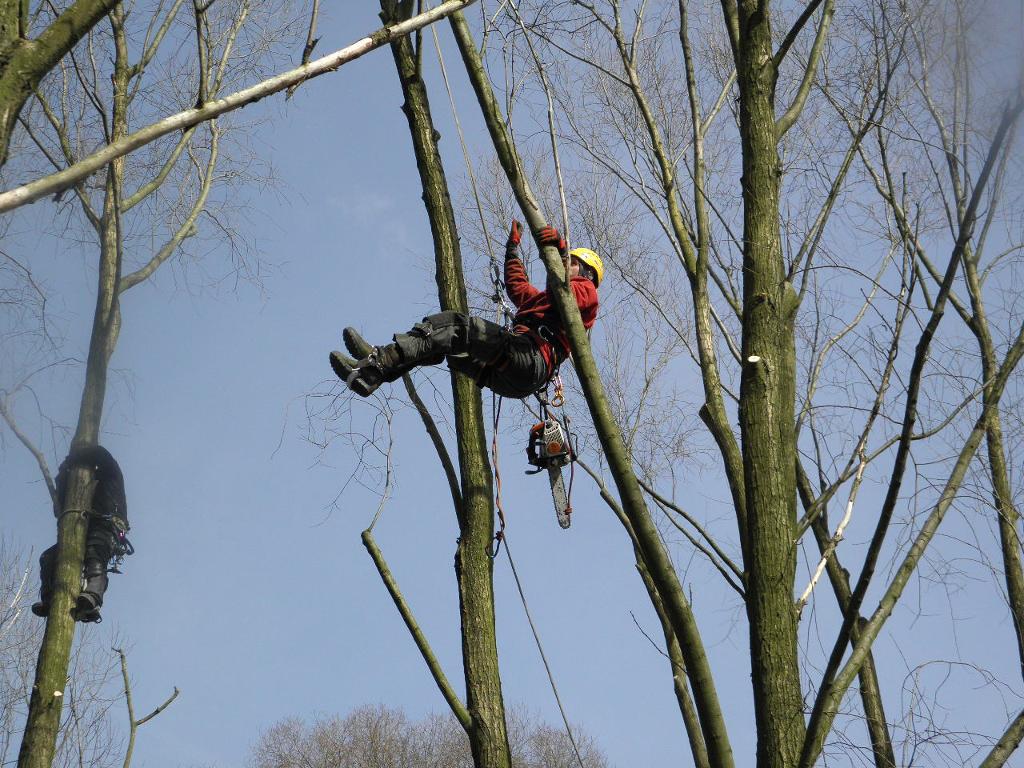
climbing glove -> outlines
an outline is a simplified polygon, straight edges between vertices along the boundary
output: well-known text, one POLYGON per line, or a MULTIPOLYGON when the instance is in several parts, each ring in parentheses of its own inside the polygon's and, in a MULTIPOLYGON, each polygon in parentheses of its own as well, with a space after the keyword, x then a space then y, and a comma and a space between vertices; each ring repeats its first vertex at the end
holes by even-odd
POLYGON ((546 227, 537 232, 537 243, 541 246, 553 246, 557 248, 560 255, 564 257, 567 252, 567 244, 558 231, 558 230, 552 227, 546 227))
POLYGON ((518 250, 522 234, 521 225, 518 220, 513 219, 506 246, 505 256, 506 260, 518 258, 518 250))
POLYGON ((506 246, 509 249, 516 247, 520 244, 522 234, 521 225, 518 220, 513 219, 506 246))

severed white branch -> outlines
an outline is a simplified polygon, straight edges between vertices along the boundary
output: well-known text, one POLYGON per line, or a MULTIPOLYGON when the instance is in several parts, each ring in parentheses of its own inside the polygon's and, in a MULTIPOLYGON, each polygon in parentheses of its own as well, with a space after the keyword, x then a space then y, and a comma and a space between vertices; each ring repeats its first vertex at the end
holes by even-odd
POLYGON ((832 556, 844 535, 845 529, 851 520, 856 497, 859 490, 868 461, 862 446, 859 455, 860 461, 856 475, 853 482, 844 515, 837 528, 835 533, 824 550, 810 582, 797 602, 796 609, 799 616, 809 599, 827 564, 828 559, 832 556))
POLYGON ((0 213, 9 211, 43 197, 69 188, 116 159, 157 139, 172 132, 189 128, 331 71, 383 45, 461 10, 471 4, 475 0, 448 0, 440 5, 402 22, 384 27, 346 47, 312 62, 273 77, 222 98, 172 115, 108 145, 67 169, 0 194, 0 213))

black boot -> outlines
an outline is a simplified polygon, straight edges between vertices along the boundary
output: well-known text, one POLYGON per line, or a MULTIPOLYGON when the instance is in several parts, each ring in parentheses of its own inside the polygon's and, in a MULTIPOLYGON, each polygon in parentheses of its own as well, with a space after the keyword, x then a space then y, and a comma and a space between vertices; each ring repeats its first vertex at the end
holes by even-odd
POLYGON ((338 351, 332 351, 329 356, 330 365, 336 376, 342 381, 346 381, 356 367, 356 361, 366 357, 373 349, 353 328, 344 328, 343 333, 343 340, 346 348, 352 356, 351 359, 338 351))
POLYGON ((346 377, 346 384, 353 391, 362 397, 367 397, 384 383, 395 381, 414 366, 403 365, 399 350, 393 343, 386 346, 373 348, 369 355, 355 363, 354 370, 346 377))
POLYGON ((109 518, 91 517, 87 532, 83 568, 83 587, 77 599, 74 614, 76 620, 84 622, 97 622, 101 620, 99 610, 103 603, 103 598, 108 586, 107 568, 114 550, 116 539, 113 521, 109 518))
POLYGON ((381 350, 371 348, 369 355, 358 361, 354 361, 338 351, 332 351, 328 357, 334 374, 353 391, 363 397, 368 397, 383 383, 396 380, 408 369, 396 363, 396 357, 387 350, 380 354, 381 350))
POLYGON ((103 604, 103 596, 108 586, 107 561, 101 561, 93 559, 87 559, 84 566, 84 586, 77 599, 75 611, 75 619, 82 622, 99 622, 101 619, 99 610, 103 604))
POLYGON ((57 546, 53 545, 42 553, 39 560, 40 566, 40 599, 31 606, 32 613, 40 617, 48 616, 53 593, 57 550, 57 546))
POLYGON ((330 365, 334 373, 340 380, 345 381, 355 368, 355 362, 338 351, 332 351, 329 356, 330 365))
POLYGON ((427 319, 417 324, 407 333, 394 335, 394 343, 373 348, 352 328, 344 328, 343 339, 346 347, 357 360, 354 364, 348 364, 341 353, 335 352, 331 354, 331 364, 339 378, 344 378, 349 388, 363 397, 367 397, 384 383, 395 381, 418 366, 438 364, 444 360, 448 348, 438 344, 434 328, 427 319))
POLYGON ((353 391, 363 397, 368 397, 383 383, 395 381, 415 366, 407 364, 399 348, 394 343, 381 347, 372 347, 354 328, 346 327, 343 331, 343 340, 346 348, 355 360, 351 360, 338 351, 331 352, 329 357, 332 370, 353 391))
POLYGON ((373 348, 354 328, 346 327, 343 331, 343 341, 346 348, 355 360, 359 360, 365 357, 371 352, 373 348))

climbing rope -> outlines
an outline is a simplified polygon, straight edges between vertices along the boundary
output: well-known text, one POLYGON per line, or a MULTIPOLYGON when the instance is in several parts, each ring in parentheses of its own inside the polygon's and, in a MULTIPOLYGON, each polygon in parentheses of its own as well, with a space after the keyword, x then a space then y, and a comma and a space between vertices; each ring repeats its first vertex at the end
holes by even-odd
POLYGON ((502 538, 505 543, 505 550, 520 598, 544 666, 571 745, 580 768, 585 768, 565 710, 561 700, 555 680, 535 624, 528 606, 520 578, 510 551, 507 538, 502 531, 502 538))
MULTIPOLYGON (((503 544, 520 598, 545 669, 569 739, 580 768, 585 768, 552 672, 537 629, 528 605, 519 575, 510 551, 506 531, 506 520, 501 495, 501 478, 497 436, 502 403, 502 398, 492 394, 492 411, 494 415, 492 425, 492 462, 495 478, 495 505, 499 520, 499 529, 495 535, 492 548, 487 553, 493 559, 497 557, 503 544)), ((570 478, 570 492, 572 482, 570 478)))
POLYGON ((499 520, 499 529, 494 538, 493 546, 488 553, 492 559, 497 557, 505 535, 506 521, 501 494, 501 476, 499 466, 498 443, 498 427, 503 399, 492 392, 492 442, 491 447, 493 468, 495 480, 495 506, 499 520))
POLYGON ((496 257, 483 211, 483 206, 479 193, 467 144, 465 140, 448 76, 435 25, 431 27, 440 70, 446 89, 468 175, 488 253, 491 278, 494 290, 491 299, 499 307, 497 311, 507 329, 511 326, 515 311, 506 298, 502 267, 496 257))

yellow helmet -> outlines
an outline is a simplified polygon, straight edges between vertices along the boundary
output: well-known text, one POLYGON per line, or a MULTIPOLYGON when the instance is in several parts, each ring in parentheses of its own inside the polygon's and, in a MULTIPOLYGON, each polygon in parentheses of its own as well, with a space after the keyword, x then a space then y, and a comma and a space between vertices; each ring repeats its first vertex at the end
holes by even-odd
POLYGON ((569 252, 569 256, 577 259, 584 264, 592 268, 596 276, 596 285, 599 285, 603 279, 604 269, 602 260, 597 253, 590 249, 589 248, 575 248, 569 252))

